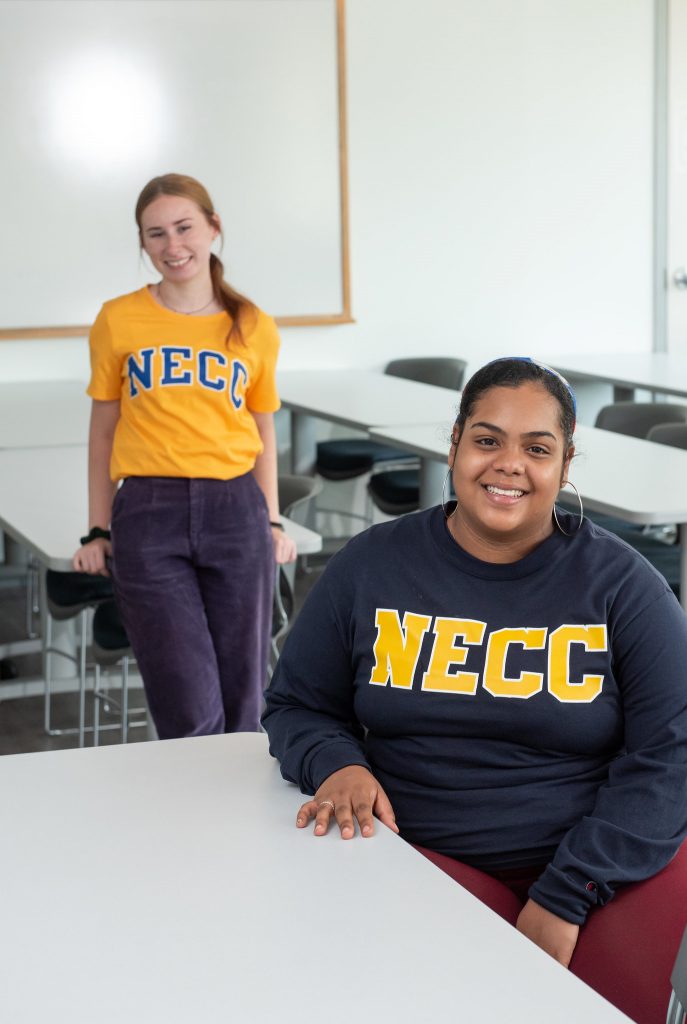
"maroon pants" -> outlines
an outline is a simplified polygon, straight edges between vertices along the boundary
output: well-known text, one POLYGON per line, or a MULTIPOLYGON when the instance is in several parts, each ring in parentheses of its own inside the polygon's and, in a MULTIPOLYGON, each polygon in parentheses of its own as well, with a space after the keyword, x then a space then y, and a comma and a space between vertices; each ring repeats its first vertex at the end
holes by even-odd
MULTIPOLYGON (((664 1024, 671 991, 670 976, 687 920, 687 842, 663 871, 646 881, 621 887, 607 907, 593 909, 581 931, 569 969, 573 973, 639 1024, 664 1024)), ((527 897, 527 889, 542 870, 525 869, 518 873, 504 872, 499 879, 449 857, 417 846, 418 850, 494 911, 514 925, 527 897)))

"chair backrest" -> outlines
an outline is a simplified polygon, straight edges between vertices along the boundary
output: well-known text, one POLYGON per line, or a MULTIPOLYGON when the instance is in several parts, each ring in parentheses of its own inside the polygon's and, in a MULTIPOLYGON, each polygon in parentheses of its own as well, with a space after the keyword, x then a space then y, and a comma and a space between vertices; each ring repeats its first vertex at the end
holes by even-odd
POLYGON ((466 361, 457 358, 439 357, 417 357, 393 360, 386 365, 384 372, 387 374, 446 388, 455 391, 461 390, 463 384, 465 369, 467 365, 466 361))
POLYGON ((131 655, 128 637, 120 618, 114 599, 101 604, 96 608, 93 619, 93 643, 92 648, 95 661, 101 665, 115 664, 120 658, 131 655))
POLYGON ((618 402, 603 407, 597 415, 595 427, 606 430, 645 439, 652 428, 664 424, 687 423, 687 406, 674 403, 654 403, 618 402))
POLYGON ((685 449, 687 449, 687 423, 681 423, 679 424, 663 424, 653 427, 647 435, 647 439, 654 442, 685 449))
POLYGON ((317 477, 312 477, 304 475, 280 475, 278 479, 279 505, 280 513, 303 525, 306 515, 308 502, 312 500, 322 489, 322 481, 317 477))
POLYGON ((667 1020, 681 1023, 687 1010, 687 928, 683 935, 682 940, 671 975, 673 994, 667 1020), (676 1000, 679 1005, 675 1006, 676 1000))

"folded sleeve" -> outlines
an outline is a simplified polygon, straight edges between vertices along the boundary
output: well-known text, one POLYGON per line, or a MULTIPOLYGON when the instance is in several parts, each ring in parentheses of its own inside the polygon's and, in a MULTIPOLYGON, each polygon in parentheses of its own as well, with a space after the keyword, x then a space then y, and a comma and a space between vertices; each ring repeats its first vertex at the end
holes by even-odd
POLYGON ((660 597, 619 624, 611 638, 615 678, 619 685, 623 706, 625 741, 624 752, 610 763, 607 781, 600 787, 593 810, 565 835, 551 863, 528 893, 532 899, 564 919, 581 925, 591 907, 607 904, 618 886, 651 877, 665 867, 677 852, 687 832, 687 618, 671 592, 667 589, 660 597))
POLYGON ((94 400, 107 401, 116 400, 121 397, 122 379, 122 359, 115 351, 114 340, 108 315, 106 310, 103 306, 92 327, 89 336, 89 343, 91 370, 91 377, 87 392, 94 400))
POLYGON ((360 724, 356 720, 353 705, 353 679, 347 589, 339 571, 340 556, 335 556, 309 595, 286 641, 283 652, 266 695, 266 708, 262 720, 270 741, 270 751, 280 762, 283 777, 299 786, 303 793, 312 794, 330 774, 348 765, 369 766, 364 754, 360 724), (336 607, 331 598, 332 591, 337 594, 336 607))

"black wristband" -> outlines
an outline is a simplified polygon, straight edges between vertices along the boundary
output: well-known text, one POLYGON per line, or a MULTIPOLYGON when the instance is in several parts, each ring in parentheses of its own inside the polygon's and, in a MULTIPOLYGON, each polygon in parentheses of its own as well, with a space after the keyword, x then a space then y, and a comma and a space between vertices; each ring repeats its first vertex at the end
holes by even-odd
POLYGON ((111 532, 94 525, 86 536, 80 538, 80 543, 82 546, 88 544, 94 540, 101 538, 107 540, 111 540, 111 532))
POLYGON ((273 528, 280 529, 278 530, 284 531, 284 527, 282 523, 280 522, 270 521, 270 526, 273 528))

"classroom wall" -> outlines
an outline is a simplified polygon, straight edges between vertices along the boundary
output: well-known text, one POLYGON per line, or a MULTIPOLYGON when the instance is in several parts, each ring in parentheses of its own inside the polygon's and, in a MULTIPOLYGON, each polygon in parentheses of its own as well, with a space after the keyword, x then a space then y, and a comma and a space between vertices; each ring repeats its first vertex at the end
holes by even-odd
MULTIPOLYGON (((391 357, 420 353, 467 355, 472 364, 502 352, 638 351, 651 349, 652 145, 652 0, 521 0, 372 0, 347 0, 348 107, 352 288, 355 325, 283 329, 282 367, 380 366, 391 357)), ((86 339, 0 342, 0 380, 87 376, 86 339)))

